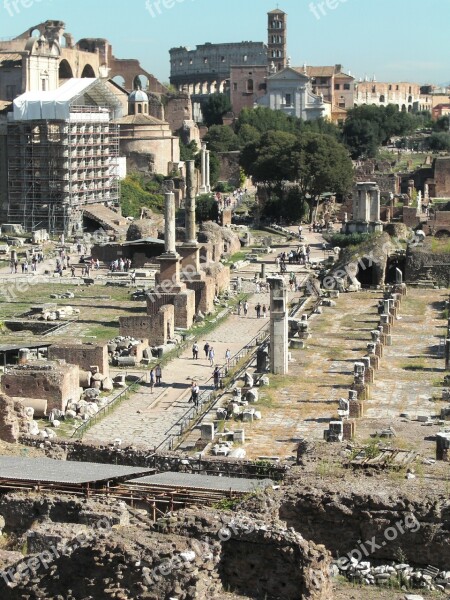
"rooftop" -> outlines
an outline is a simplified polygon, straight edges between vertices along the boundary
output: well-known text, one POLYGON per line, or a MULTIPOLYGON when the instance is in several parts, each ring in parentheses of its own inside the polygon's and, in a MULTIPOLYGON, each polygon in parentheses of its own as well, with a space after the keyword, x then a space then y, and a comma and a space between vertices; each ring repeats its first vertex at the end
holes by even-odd
POLYGON ((85 462, 66 461, 43 458, 30 459, 11 456, 0 456, 0 482, 6 480, 48 483, 80 484, 118 479, 129 479, 134 476, 146 474, 154 470, 147 468, 140 468, 85 462))
POLYGON ((246 493, 265 488, 273 485, 272 481, 268 479, 261 480, 203 475, 199 474, 172 472, 165 472, 143 477, 129 481, 129 483, 150 485, 154 487, 169 488, 184 488, 208 490, 221 491, 232 491, 246 493))

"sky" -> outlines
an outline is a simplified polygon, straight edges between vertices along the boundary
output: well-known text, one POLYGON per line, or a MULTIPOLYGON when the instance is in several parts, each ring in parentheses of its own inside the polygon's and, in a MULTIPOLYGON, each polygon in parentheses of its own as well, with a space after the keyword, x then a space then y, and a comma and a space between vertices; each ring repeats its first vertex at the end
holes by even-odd
MULTIPOLYGON (((377 81, 404 81, 440 84, 450 82, 450 45, 448 41, 448 24, 450 20, 450 0, 278 0, 279 8, 288 13, 288 51, 293 66, 342 64, 345 70, 357 78, 376 77, 377 81)), ((142 67, 166 83, 170 76, 169 49, 178 46, 193 48, 199 44, 250 41, 267 42, 267 12, 277 7, 276 0, 0 0, 0 38, 10 38, 47 19, 63 20, 66 24, 66 31, 72 33, 76 40, 86 37, 108 38, 116 58, 135 58, 140 60, 142 67)))

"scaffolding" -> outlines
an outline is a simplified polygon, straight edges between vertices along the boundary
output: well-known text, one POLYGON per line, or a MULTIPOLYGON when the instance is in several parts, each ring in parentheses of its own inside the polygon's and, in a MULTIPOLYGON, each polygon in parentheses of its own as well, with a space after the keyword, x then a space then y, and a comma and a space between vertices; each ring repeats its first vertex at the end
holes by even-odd
POLYGON ((119 205, 119 181, 118 168, 119 146, 119 127, 112 122, 110 108, 105 106, 71 106, 69 120, 44 120, 10 121, 8 125, 8 201, 6 214, 2 216, 6 222, 22 224, 26 231, 33 231, 37 229, 47 229, 51 235, 74 232, 82 226, 80 220, 84 206, 101 203, 109 205, 119 205))

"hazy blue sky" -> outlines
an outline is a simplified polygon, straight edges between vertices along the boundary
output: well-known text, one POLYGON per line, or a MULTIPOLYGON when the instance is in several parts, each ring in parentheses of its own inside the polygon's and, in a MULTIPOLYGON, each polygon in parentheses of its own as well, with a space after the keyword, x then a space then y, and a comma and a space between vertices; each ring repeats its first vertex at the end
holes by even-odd
MULTIPOLYGON (((357 78, 376 75, 378 81, 407 81, 441 83, 450 81, 450 45, 448 41, 448 28, 450 20, 450 0, 279 0, 279 7, 288 13, 288 48, 294 67, 307 63, 313 65, 341 64, 357 78)), ((66 22, 67 28, 77 39, 84 37, 102 37, 110 39, 117 58, 138 58, 144 67, 164 82, 169 78, 169 48, 176 46, 194 47, 205 42, 266 41, 266 12, 276 7, 276 1, 266 0, 0 0, 0 38, 12 37, 21 33, 31 26, 47 19, 59 19, 66 22)))

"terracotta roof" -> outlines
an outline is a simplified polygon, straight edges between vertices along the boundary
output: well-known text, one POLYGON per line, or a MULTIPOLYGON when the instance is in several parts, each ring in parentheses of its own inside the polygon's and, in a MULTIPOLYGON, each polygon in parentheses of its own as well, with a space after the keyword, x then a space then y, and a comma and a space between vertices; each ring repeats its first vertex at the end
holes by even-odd
POLYGON ((22 63, 22 55, 18 53, 2 52, 0 50, 0 63, 22 63))
POLYGON ((167 123, 149 115, 139 114, 135 115, 128 115, 114 121, 118 124, 140 125, 156 125, 160 126, 163 125, 167 125, 167 123))
MULTIPOLYGON (((306 66, 306 72, 307 76, 311 78, 316 77, 323 78, 337 76, 341 78, 347 78, 353 80, 353 77, 345 73, 336 71, 336 66, 306 66)), ((305 70, 304 66, 300 67, 294 67, 294 70, 303 74, 304 74, 305 70)))

